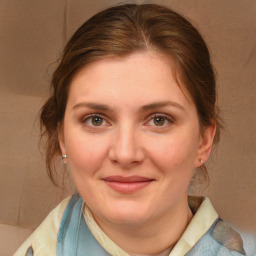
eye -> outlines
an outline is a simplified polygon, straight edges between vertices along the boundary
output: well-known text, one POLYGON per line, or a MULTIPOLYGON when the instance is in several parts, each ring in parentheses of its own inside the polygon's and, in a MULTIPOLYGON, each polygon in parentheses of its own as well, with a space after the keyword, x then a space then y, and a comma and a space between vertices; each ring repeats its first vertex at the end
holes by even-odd
POLYGON ((106 120, 101 116, 97 114, 86 115, 82 120, 82 123, 84 123, 88 126, 97 127, 98 125, 98 127, 106 125, 106 120))
POLYGON ((152 116, 151 117, 148 123, 148 124, 153 126, 162 127, 166 126, 173 122, 172 118, 171 118, 168 116, 161 114, 156 114, 152 116))
POLYGON ((164 117, 154 117, 153 120, 155 125, 158 126, 163 126, 165 124, 166 120, 164 117))

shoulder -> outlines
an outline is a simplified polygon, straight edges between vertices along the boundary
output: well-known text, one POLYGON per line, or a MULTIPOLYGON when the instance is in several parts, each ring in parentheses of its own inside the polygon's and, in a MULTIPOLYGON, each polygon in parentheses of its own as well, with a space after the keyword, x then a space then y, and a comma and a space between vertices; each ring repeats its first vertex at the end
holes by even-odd
MULTIPOLYGON (((203 224, 207 223, 211 223, 211 227, 208 225, 206 226, 208 231, 203 234, 197 242, 191 251, 190 250, 191 255, 201 255, 205 253, 195 254, 203 250, 209 254, 206 255, 230 255, 234 256, 239 255, 256 256, 256 233, 254 235, 237 231, 231 225, 219 218, 208 198, 201 197, 189 196, 189 203, 190 207, 195 215, 191 223, 195 224, 196 230, 203 224), (212 254, 209 253, 210 248, 212 250, 212 254), (210 215, 214 216, 209 219, 210 215), (195 223, 194 218, 196 221, 195 223)), ((193 229, 193 237, 194 233, 195 229, 193 229)))
POLYGON ((252 235, 239 233, 232 227, 227 223, 219 218, 209 231, 200 239, 192 250, 186 255, 193 256, 204 255, 207 251, 207 255, 230 256, 240 256, 244 255, 251 256, 256 256, 256 237, 252 235))
POLYGON ((231 251, 235 251, 241 253, 239 254, 245 255, 244 247, 242 238, 241 238, 240 234, 227 223, 220 219, 219 220, 214 227, 211 232, 211 236, 220 244, 231 251))
POLYGON ((69 202, 71 197, 68 197, 62 201, 57 207, 53 209, 45 219, 39 226, 31 235, 21 246, 18 250, 13 256, 25 256, 28 248, 32 246, 34 253, 40 253, 40 256, 47 255, 52 255, 56 254, 57 237, 60 225, 61 220, 64 212, 69 202))
POLYGON ((242 232, 240 233, 244 244, 244 248, 247 256, 256 256, 256 234, 253 234, 242 232))
POLYGON ((227 223, 221 220, 219 220, 214 228, 211 233, 211 234, 215 240, 224 246, 228 249, 234 253, 235 252, 237 252, 243 255, 252 256, 256 256, 256 235, 236 231, 236 230, 227 223))

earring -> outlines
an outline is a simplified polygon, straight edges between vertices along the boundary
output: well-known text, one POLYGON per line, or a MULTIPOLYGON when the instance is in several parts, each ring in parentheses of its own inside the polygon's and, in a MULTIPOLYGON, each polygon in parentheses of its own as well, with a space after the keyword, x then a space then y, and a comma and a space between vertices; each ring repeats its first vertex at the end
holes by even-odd
POLYGON ((62 159, 64 164, 66 164, 67 155, 62 155, 61 158, 62 159))
POLYGON ((201 158, 200 161, 199 159, 200 163, 204 163, 204 162, 201 158))

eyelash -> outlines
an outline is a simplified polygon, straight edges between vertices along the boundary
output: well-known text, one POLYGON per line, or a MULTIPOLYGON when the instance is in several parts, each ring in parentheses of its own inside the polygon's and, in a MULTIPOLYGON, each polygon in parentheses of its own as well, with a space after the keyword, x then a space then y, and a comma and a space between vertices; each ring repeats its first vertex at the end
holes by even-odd
MULTIPOLYGON (((106 119, 104 115, 97 113, 93 114, 90 114, 82 117, 81 122, 81 123, 85 123, 94 117, 97 117, 103 119, 103 121, 107 122, 106 121, 106 119)), ((96 126, 90 125, 93 127, 98 127, 96 126)))
MULTIPOLYGON (((166 121, 170 124, 174 123, 173 117, 172 119, 169 115, 166 115, 162 113, 153 113, 155 114, 150 114, 147 118, 147 122, 145 123, 149 123, 150 121, 154 121, 154 118, 163 118, 166 123, 166 121)), ((93 113, 95 114, 90 114, 82 117, 81 122, 81 123, 85 123, 91 119, 91 118, 96 117, 103 119, 103 122, 107 122, 105 116, 99 113, 93 113)), ((155 127, 162 128, 160 127, 164 127, 169 124, 166 124, 164 122, 164 125, 160 125, 160 126, 155 125, 155 127)), ((94 127, 101 127, 102 125, 97 126, 92 124, 89 126, 94 127)))
POLYGON ((174 123, 173 117, 172 119, 169 115, 166 115, 162 113, 153 113, 155 114, 151 114, 148 118, 149 121, 146 123, 149 123, 150 121, 154 121, 155 118, 163 118, 166 123, 167 120, 168 124, 166 124, 159 126, 155 125, 155 127, 162 128, 160 127, 165 127, 166 125, 174 123))

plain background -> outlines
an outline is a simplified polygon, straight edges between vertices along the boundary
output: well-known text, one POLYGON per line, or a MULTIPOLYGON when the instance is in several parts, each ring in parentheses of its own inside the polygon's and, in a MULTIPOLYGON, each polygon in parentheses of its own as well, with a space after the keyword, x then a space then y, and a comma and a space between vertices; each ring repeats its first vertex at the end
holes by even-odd
MULTIPOLYGON (((38 145, 39 133, 37 115, 49 92, 49 81, 63 47, 74 31, 93 14, 120 1, 98 0, 20 0, 0 0, 0 182, 0 223, 8 224, 28 228, 35 228, 46 216, 71 190, 64 191, 53 186, 46 174, 43 154, 39 152, 38 145)), ((217 74, 219 92, 218 103, 221 109, 225 124, 226 131, 222 133, 221 141, 208 164, 208 168, 211 181, 209 187, 201 193, 209 196, 220 216, 239 229, 244 230, 256 231, 256 119, 256 19, 256 0, 160 0, 158 1, 133 1, 133 3, 160 3, 172 8, 191 20, 204 37, 209 47, 217 74)))

